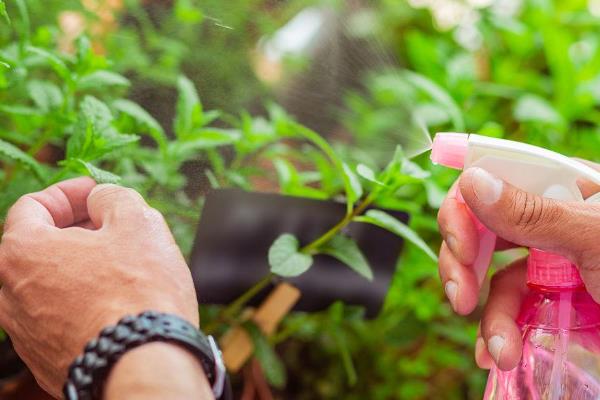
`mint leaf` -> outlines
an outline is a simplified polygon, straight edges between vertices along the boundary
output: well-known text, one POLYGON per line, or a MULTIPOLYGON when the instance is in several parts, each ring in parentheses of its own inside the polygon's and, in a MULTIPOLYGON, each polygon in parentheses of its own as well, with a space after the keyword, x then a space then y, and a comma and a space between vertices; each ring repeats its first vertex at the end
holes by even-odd
POLYGON ((354 240, 346 236, 340 235, 335 235, 325 246, 320 249, 321 253, 329 255, 337 259, 345 264, 362 276, 371 281, 373 280, 373 272, 362 252, 354 240))
POLYGON ((390 215, 380 210, 370 210, 363 216, 355 217, 354 221, 358 222, 369 223, 381 227, 407 240, 415 245, 435 261, 437 261, 437 256, 422 239, 419 235, 402 222, 390 215))
POLYGON ((28 52, 36 55, 44 61, 62 78, 67 81, 71 81, 71 74, 69 69, 65 63, 61 58, 54 54, 44 49, 32 46, 28 46, 27 49, 28 52))
POLYGON ((280 187, 282 190, 284 192, 289 189, 293 186, 298 184, 299 180, 298 172, 294 166, 288 161, 284 159, 280 158, 276 158, 272 161, 275 168, 278 178, 280 187))
POLYGON ((525 95, 520 98, 517 101, 514 108, 514 116, 516 120, 523 122, 535 122, 553 124, 558 125, 563 123, 562 115, 546 100, 536 95, 525 95))
POLYGON ((90 163, 80 159, 71 159, 66 162, 74 168, 72 169, 80 170, 80 168, 74 167, 76 163, 77 164, 85 169, 86 172, 99 184, 103 183, 107 183, 118 184, 122 178, 108 171, 99 168, 90 163))
POLYGON ((176 116, 174 122, 174 131, 178 137, 184 137, 191 133, 193 129, 202 119, 202 106, 196 89, 192 81, 182 75, 178 77, 177 85, 178 93, 179 93, 176 110, 176 116))
POLYGON ((402 73, 403 77, 411 84, 423 92, 428 94, 431 98, 441 104, 448 113, 452 121, 454 129, 458 131, 463 131, 465 126, 464 120, 460 108, 450 94, 446 90, 430 79, 423 75, 407 70, 402 73))
POLYGON ((9 16, 7 12, 6 7, 4 0, 0 0, 0 16, 4 18, 7 23, 10 24, 11 22, 9 16))
POLYGON ((129 116, 149 130, 149 134, 157 143, 162 149, 167 144, 167 138, 163 128, 146 110, 136 103, 132 101, 124 99, 120 99, 113 102, 112 105, 116 110, 129 116))
POLYGON ((63 102, 63 95, 59 87, 52 83, 47 81, 31 80, 27 85, 27 91, 30 97, 36 105, 39 108, 45 112, 47 112, 52 109, 60 107, 63 102))
POLYGON ((294 277, 300 275, 308 270, 312 266, 313 260, 312 256, 305 254, 299 252, 299 243, 297 238, 290 234, 283 234, 273 242, 269 250, 268 259, 272 272, 283 277, 294 277))
POLYGON ((67 143, 67 158, 77 158, 89 161, 97 159, 117 149, 139 140, 139 137, 135 135, 128 135, 119 133, 112 125, 113 117, 107 105, 101 101, 91 96, 86 96, 81 103, 77 121, 74 132, 67 143))
POLYGON ((343 162, 343 168, 344 172, 347 177, 349 182, 347 195, 350 201, 354 203, 362 197, 363 193, 363 189, 359 179, 349 166, 343 162))
POLYGON ((267 339, 258 327, 252 323, 247 323, 243 325, 249 334, 254 344, 254 354, 256 358, 261 366, 267 380, 271 385, 277 388, 284 388, 286 381, 286 375, 285 366, 276 353, 267 339))
POLYGON ((44 175, 42 167, 35 159, 17 147, 10 143, 0 139, 0 156, 20 163, 28 167, 35 173, 38 178, 42 180, 44 179, 44 175))
POLYGON ((363 164, 359 164, 356 169, 358 174, 363 178, 373 183, 384 186, 385 184, 379 180, 377 178, 374 171, 369 167, 363 164))
POLYGON ((106 86, 121 86, 125 87, 130 85, 130 81, 122 75, 110 71, 104 70, 97 70, 80 78, 78 82, 78 87, 83 90, 100 88, 106 86))

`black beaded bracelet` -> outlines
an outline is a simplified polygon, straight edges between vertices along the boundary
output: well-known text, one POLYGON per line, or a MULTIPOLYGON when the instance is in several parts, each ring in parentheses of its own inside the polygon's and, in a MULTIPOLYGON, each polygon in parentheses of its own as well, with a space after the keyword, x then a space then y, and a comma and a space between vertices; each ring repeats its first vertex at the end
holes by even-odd
POLYGON ((127 316, 120 320, 116 325, 105 328, 98 337, 87 344, 82 355, 78 356, 69 368, 68 378, 63 389, 64 396, 68 400, 92 400, 101 399, 105 382, 112 367, 127 351, 146 343, 155 342, 171 342, 191 351, 199 360, 211 385, 216 399, 221 400, 227 400, 232 398, 230 383, 219 351, 214 340, 211 336, 206 336, 188 322, 174 315, 148 311, 136 316, 127 316))

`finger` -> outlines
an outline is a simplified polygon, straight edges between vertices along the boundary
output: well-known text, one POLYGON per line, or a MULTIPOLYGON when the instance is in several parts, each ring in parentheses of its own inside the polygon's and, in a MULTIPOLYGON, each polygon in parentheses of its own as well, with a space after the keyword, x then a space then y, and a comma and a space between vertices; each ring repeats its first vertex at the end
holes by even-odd
POLYGON ((148 211, 149 207, 140 194, 134 190, 116 185, 110 184, 102 184, 95 187, 90 194, 87 201, 89 217, 94 226, 99 229, 104 226, 120 223, 129 223, 144 216, 144 213, 148 211))
POLYGON ((86 229, 87 230, 95 230, 97 229, 93 222, 92 221, 88 219, 89 220, 82 221, 74 225, 73 226, 73 227, 86 229))
MULTIPOLYGON (((463 264, 470 265, 475 261, 479 247, 478 233, 474 223, 465 203, 458 200, 455 193, 458 187, 458 180, 450 189, 440 208, 438 215, 438 223, 442 237, 455 257, 463 264)), ((504 250, 514 248, 519 246, 504 239, 499 237, 496 242, 496 250, 504 250)))
POLYGON ((475 350, 475 360, 478 367, 484 369, 490 369, 495 364, 486 346, 485 342, 481 336, 478 336, 476 341, 475 350))
POLYGON ((88 218, 86 200, 90 192, 96 184, 90 177, 82 177, 61 182, 51 186, 42 191, 26 195, 20 198, 10 210, 7 216, 5 227, 5 231, 10 230, 17 224, 37 225, 42 224, 62 228, 70 226, 88 218))
POLYGON ((441 246, 439 261, 439 271, 446 295, 450 301, 455 312, 462 315, 470 314, 477 305, 479 289, 476 274, 470 266, 466 266, 458 261, 445 242, 441 246))
POLYGON ((489 296, 483 314, 481 322, 481 333, 489 353, 498 367, 503 370, 509 370, 515 367, 521 358, 522 342, 520 329, 515 322, 517 318, 522 302, 528 290, 526 284, 526 264, 525 259, 521 259, 495 274, 491 283, 489 296))
POLYGON ((499 236, 511 242, 524 246, 537 248, 566 256, 583 268, 580 257, 589 253, 590 246, 595 243, 597 235, 589 228, 600 226, 600 205, 558 201, 527 193, 493 176, 481 168, 471 168, 462 175, 460 182, 461 193, 469 206, 480 221, 499 236))
POLYGON ((485 369, 489 369, 495 364, 491 356, 481 335, 481 323, 478 327, 475 348, 475 361, 479 368, 485 369))
POLYGON ((456 182, 449 191, 440 208, 438 215, 438 224, 440 228, 440 232, 449 249, 460 262, 466 265, 472 264, 476 258, 478 250, 478 234, 475 226, 465 204, 457 199, 455 194, 458 186, 456 182))
POLYGON ((0 327, 8 333, 10 334, 13 330, 14 321, 11 316, 9 302, 5 295, 5 290, 3 287, 0 291, 0 327))

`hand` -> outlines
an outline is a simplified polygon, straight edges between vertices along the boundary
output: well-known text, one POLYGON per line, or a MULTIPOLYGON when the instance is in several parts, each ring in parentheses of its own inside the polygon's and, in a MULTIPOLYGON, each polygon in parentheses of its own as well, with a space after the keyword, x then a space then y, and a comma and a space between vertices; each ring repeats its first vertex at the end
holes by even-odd
MULTIPOLYGON (((517 189, 479 168, 471 168, 463 173, 458 183, 465 202, 481 222, 498 234, 497 250, 518 246, 533 247, 565 256, 577 265, 587 289, 596 301, 600 301, 600 246, 597 241, 600 236, 600 204, 555 201, 530 194, 517 189)), ((520 331, 515 322, 523 299, 527 292, 525 259, 516 262, 493 276, 488 300, 483 312, 480 333, 476 345, 476 361, 481 368, 489 368, 494 361, 501 370, 511 370, 520 361, 522 344, 520 331)), ((470 266, 474 261, 478 251, 477 232, 464 204, 459 203, 453 195, 452 189, 440 209, 438 220, 444 241, 440 251, 439 271, 447 295, 455 311, 463 315, 470 313, 477 305, 479 289, 474 272, 470 266)), ((599 191, 599 186, 582 181, 580 188, 585 198, 599 191)))
POLYGON ((147 205, 141 196, 133 190, 113 185, 96 185, 90 178, 78 178, 60 183, 40 192, 24 196, 11 208, 7 217, 0 249, 0 324, 12 339, 15 349, 31 370, 41 386, 52 395, 59 396, 70 364, 88 341, 97 336, 102 328, 115 323, 126 314, 136 314, 146 310, 154 310, 176 314, 199 326, 198 306, 190 272, 161 214, 147 205))

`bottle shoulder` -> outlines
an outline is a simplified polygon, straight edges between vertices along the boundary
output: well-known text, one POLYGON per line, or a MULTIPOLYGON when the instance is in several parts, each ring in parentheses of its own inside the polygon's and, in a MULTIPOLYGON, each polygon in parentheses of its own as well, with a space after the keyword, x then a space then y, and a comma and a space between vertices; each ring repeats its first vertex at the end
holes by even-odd
POLYGON ((523 302, 519 316, 517 320, 520 326, 527 326, 533 328, 556 329, 578 329, 591 328, 596 326, 600 327, 600 305, 594 301, 592 297, 584 290, 560 291, 547 291, 532 289, 528 294, 523 302))

